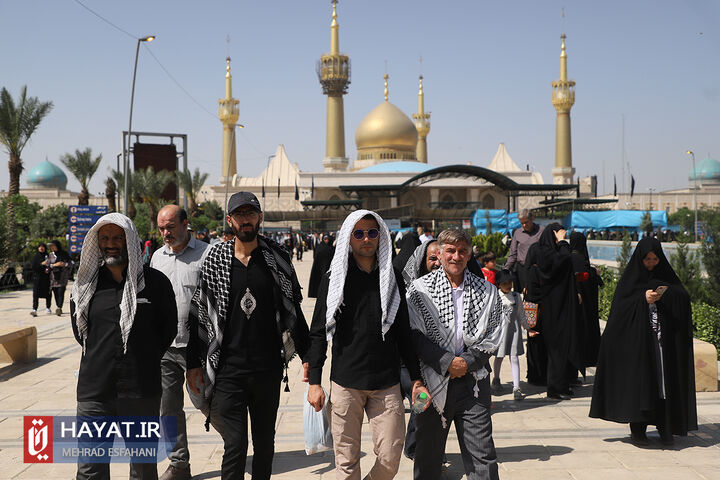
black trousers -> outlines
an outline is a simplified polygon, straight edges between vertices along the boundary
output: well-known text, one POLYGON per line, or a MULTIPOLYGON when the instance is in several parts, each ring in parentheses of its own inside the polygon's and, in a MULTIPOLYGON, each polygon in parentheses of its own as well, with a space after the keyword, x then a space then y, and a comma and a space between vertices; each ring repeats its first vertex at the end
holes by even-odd
POLYGON ((48 291, 42 291, 34 286, 33 291, 33 304, 32 309, 37 311, 39 302, 39 298, 45 298, 46 309, 49 309, 51 305, 51 294, 48 287, 48 291))
MULTIPOLYGON (((415 456, 416 438, 416 413, 412 412, 408 421, 404 447, 404 455, 413 460, 415 456)), ((404 398, 408 400, 412 406, 412 381, 408 369, 403 365, 400 370, 401 388, 401 392, 404 398)))
POLYGON ((279 403, 281 381, 279 375, 269 372, 264 374, 239 376, 233 383, 231 391, 223 391, 224 385, 217 385, 212 400, 211 415, 219 417, 223 427, 224 452, 221 470, 223 480, 243 480, 247 456, 248 438, 247 433, 249 412, 253 447, 252 480, 270 480, 274 450, 275 425, 279 403))
MULTIPOLYGON (((77 401, 77 416, 81 417, 130 416, 138 416, 159 417, 160 397, 134 399, 130 398, 123 398, 112 401, 77 401)), ((83 463, 79 461, 76 480, 110 480, 110 465, 106 463, 83 463)), ((130 462, 129 480, 157 480, 157 463, 134 463, 130 462)), ((91 441, 88 445, 79 444, 80 447, 86 446, 92 448, 97 445, 91 441)), ((157 447, 157 444, 147 444, 148 447, 157 447)))
POLYGON ((60 287, 53 287, 52 290, 55 300, 56 305, 58 308, 62 308, 64 301, 66 286, 62 286, 60 287))
POLYGON ((492 425, 490 413, 490 386, 489 375, 477 383, 479 390, 478 398, 474 396, 475 379, 470 373, 460 378, 450 380, 443 414, 448 427, 443 428, 441 417, 432 406, 416 416, 416 444, 414 466, 414 480, 436 480, 442 478, 442 460, 445 449, 450 423, 454 421, 466 475, 468 480, 499 480, 496 452, 492 436, 492 425))

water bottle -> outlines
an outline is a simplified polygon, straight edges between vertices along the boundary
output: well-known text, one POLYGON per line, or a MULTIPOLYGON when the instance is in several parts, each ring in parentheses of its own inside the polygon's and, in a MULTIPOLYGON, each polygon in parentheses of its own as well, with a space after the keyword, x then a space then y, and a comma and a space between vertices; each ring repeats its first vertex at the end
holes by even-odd
POLYGON ((414 403, 411 409, 413 413, 421 413, 425 408, 429 400, 428 395, 424 392, 422 392, 417 395, 414 403))

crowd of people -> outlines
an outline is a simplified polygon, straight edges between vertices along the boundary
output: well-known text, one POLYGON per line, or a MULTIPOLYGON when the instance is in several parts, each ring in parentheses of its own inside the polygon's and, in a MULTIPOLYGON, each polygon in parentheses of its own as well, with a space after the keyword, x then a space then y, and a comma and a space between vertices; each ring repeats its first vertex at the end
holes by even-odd
MULTIPOLYGON (((494 252, 473 252, 472 238, 463 229, 446 229, 436 236, 419 228, 395 239, 378 213, 362 209, 348 214, 338 232, 307 235, 291 232, 262 236, 263 211, 251 192, 237 192, 228 200, 227 230, 220 238, 192 235, 186 211, 172 204, 159 210, 156 223, 164 244, 156 250, 143 244, 131 220, 118 212, 105 215, 87 233, 70 299, 71 326, 83 350, 77 386, 77 413, 83 416, 141 415, 176 419, 177 437, 161 480, 190 479, 190 456, 183 402, 185 392, 223 439, 222 479, 244 479, 249 441, 253 441, 252 479, 271 478, 275 427, 283 382, 288 391, 288 364, 298 356, 308 388, 307 402, 318 412, 328 403, 337 478, 359 479, 363 418, 368 417, 376 460, 366 478, 394 479, 403 453, 414 461, 414 479, 440 479, 449 427, 454 422, 467 479, 498 479, 498 460, 492 436, 491 397, 504 391, 499 375, 505 356, 511 364, 513 400, 523 401, 519 356, 527 353, 527 383, 545 386, 550 400, 570 400, 587 367, 597 366, 590 416, 630 424, 632 442, 646 444, 646 426, 656 425, 665 444, 697 427, 692 360, 692 329, 688 296, 654 238, 642 239, 618 285, 605 332, 601 338, 598 311, 599 274, 590 263, 584 235, 574 232, 569 236, 560 224, 538 225, 527 210, 519 212, 521 227, 513 233, 506 265, 498 265, 494 252), (303 290, 293 266, 309 248, 314 256, 306 295, 317 300, 309 323, 302 311, 303 290), (421 394, 428 402, 405 423, 404 398, 413 406, 421 394), (332 349, 328 390, 321 385, 328 347, 332 349)), ((60 315, 70 260, 57 243, 49 251, 41 244, 32 266, 38 276, 33 293, 33 315, 43 297, 49 310, 51 290, 60 315)), ((79 461, 77 479, 109 478, 109 464, 79 461)), ((157 465, 130 461, 130 478, 157 479, 157 465)))

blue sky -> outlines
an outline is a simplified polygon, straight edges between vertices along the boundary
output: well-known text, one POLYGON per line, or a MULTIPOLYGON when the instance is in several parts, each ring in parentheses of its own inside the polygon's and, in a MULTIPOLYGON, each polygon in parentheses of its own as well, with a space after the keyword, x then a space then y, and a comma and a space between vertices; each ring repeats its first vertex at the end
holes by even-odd
MULTIPOLYGON (((418 57, 422 56, 427 110, 432 111, 432 127, 428 140, 429 162, 435 166, 468 162, 487 167, 501 141, 521 168, 528 164, 550 182, 554 162, 555 116, 549 84, 559 76, 561 9, 565 9, 569 77, 577 82, 572 118, 573 163, 579 175, 598 174, 600 190, 612 191, 612 175, 617 174, 620 190, 622 119, 625 115, 625 151, 639 191, 685 187, 692 160, 684 152, 691 148, 699 161, 709 156, 720 160, 720 2, 713 0, 566 1, 509 0, 503 1, 339 0, 340 49, 352 59, 352 81, 345 99, 346 151, 355 159, 354 131, 362 118, 382 100, 385 61, 390 78, 390 101, 410 116, 417 108, 418 57)), ((134 36, 158 35, 148 47, 173 78, 141 46, 132 130, 188 134, 189 167, 209 172, 211 184, 220 177, 222 127, 216 116, 218 98, 224 96, 225 56, 231 55, 235 97, 240 100, 240 120, 246 127, 238 136, 238 173, 257 176, 279 143, 284 143, 290 159, 306 171, 320 171, 325 145, 325 100, 315 73, 315 61, 330 48, 330 0, 229 1, 152 0, 116 2, 81 0, 85 5, 134 36)), ((22 154, 27 171, 46 157, 58 165, 61 154, 88 147, 105 159, 91 185, 91 192, 98 193, 121 148, 121 130, 127 129, 135 40, 99 19, 73 0, 0 0, 0 83, 16 97, 22 85, 27 85, 29 94, 56 104, 22 154)), ((1 152, 0 189, 8 189, 7 153, 1 152)), ((68 188, 80 189, 72 177, 68 188)))

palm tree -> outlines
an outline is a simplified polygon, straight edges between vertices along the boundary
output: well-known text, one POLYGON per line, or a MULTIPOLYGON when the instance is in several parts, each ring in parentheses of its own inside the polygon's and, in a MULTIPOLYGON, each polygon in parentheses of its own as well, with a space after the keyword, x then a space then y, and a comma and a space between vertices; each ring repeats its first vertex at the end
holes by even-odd
POLYGON ((170 171, 162 170, 155 172, 152 166, 145 169, 137 170, 132 177, 133 189, 137 194, 142 202, 147 204, 150 208, 151 214, 151 226, 154 231, 157 214, 160 208, 168 203, 162 197, 163 192, 169 183, 175 180, 174 176, 170 171))
POLYGON ((117 190, 115 181, 110 177, 108 177, 105 182, 106 188, 105 192, 106 198, 108 202, 108 211, 111 213, 116 211, 116 196, 117 190))
POLYGON ((89 205, 89 196, 88 185, 92 177, 96 172, 102 160, 102 155, 98 155, 94 160, 92 157, 92 151, 89 147, 82 151, 76 149, 74 155, 67 153, 61 157, 61 161, 75 177, 81 185, 81 192, 78 198, 78 205, 89 205))
POLYGON ((204 185, 209 175, 208 173, 200 173, 199 167, 192 173, 186 169, 183 171, 177 170, 176 172, 178 184, 184 190, 189 202, 190 217, 197 217, 198 213, 197 196, 200 190, 204 185))
POLYGON ((17 249, 17 236, 13 196, 19 194, 20 178, 23 168, 21 157, 22 151, 44 117, 51 111, 53 106, 52 102, 40 102, 37 97, 27 97, 26 91, 27 87, 23 86, 21 90, 19 100, 16 104, 9 92, 4 87, 0 93, 0 142, 5 146, 10 158, 8 163, 9 173, 9 180, 7 214, 7 234, 6 239, 7 251, 12 259, 17 249))
MULTIPOLYGON (((130 219, 134 218, 136 213, 135 206, 134 202, 136 198, 133 181, 135 176, 130 171, 129 186, 129 193, 128 212, 124 212, 130 219)), ((124 176, 123 172, 119 170, 111 169, 111 176, 117 186, 124 186, 124 176)), ((120 192, 120 196, 125 195, 123 190, 121 187, 120 192)))

